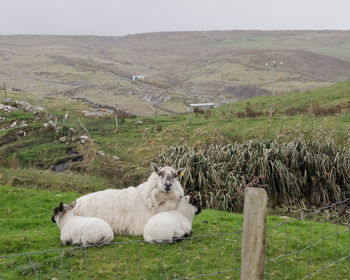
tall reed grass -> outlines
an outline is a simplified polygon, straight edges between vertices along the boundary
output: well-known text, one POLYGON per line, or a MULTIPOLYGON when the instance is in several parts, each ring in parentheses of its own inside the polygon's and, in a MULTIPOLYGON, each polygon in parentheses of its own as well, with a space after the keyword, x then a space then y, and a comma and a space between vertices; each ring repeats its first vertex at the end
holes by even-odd
POLYGON ((331 142, 321 142, 317 141, 307 142, 300 140, 287 143, 280 143, 270 140, 256 141, 252 140, 243 144, 238 143, 230 145, 211 145, 205 148, 192 148, 186 145, 174 145, 158 157, 160 163, 181 167, 186 167, 186 171, 182 181, 186 193, 192 193, 199 198, 203 207, 211 208, 228 211, 233 211, 241 208, 243 204, 243 193, 245 187, 254 181, 266 188, 271 203, 275 205, 285 204, 289 205, 318 206, 344 199, 350 196, 350 152, 347 148, 338 146, 331 142))

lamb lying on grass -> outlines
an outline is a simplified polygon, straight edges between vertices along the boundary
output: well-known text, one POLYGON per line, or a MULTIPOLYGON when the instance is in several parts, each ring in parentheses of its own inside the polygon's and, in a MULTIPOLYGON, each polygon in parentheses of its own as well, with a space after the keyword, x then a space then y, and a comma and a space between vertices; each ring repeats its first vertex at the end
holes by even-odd
POLYGON ((192 221, 195 214, 199 214, 202 209, 198 206, 198 202, 191 197, 185 195, 181 200, 177 209, 176 210, 168 211, 157 214, 149 219, 144 228, 143 235, 145 241, 153 243, 170 243, 174 241, 174 239, 190 236, 192 233, 192 221))
POLYGON ((109 189, 88 194, 81 197, 76 200, 76 204, 73 209, 73 213, 78 216, 95 217, 102 219, 110 225, 116 235, 120 234, 127 235, 142 235, 144 226, 150 217, 160 212, 173 210, 177 208, 181 198, 185 195, 178 178, 184 170, 183 168, 176 170, 171 167, 167 166, 159 168, 156 164, 152 163, 153 172, 147 181, 136 187, 130 187, 123 189, 109 189))
POLYGON ((85 247, 89 245, 99 245, 109 243, 113 240, 114 236, 112 228, 104 221, 100 219, 91 217, 85 217, 75 216, 71 210, 71 207, 74 207, 74 203, 69 206, 64 204, 60 202, 59 206, 54 209, 54 213, 52 217, 52 221, 57 224, 60 229, 61 233, 60 238, 62 245, 74 245, 72 244, 82 245, 85 247))

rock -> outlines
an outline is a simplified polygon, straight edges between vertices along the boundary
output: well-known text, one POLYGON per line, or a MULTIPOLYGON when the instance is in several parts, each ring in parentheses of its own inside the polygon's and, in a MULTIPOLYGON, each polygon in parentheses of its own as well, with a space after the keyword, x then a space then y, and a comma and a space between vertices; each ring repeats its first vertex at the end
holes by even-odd
POLYGON ((67 140, 67 136, 62 136, 64 137, 60 137, 59 140, 61 142, 66 142, 67 140))
POLYGON ((0 104, 0 111, 10 112, 17 111, 18 109, 10 105, 8 105, 0 104))
POLYGON ((15 107, 16 107, 22 110, 29 112, 33 112, 34 110, 33 106, 30 103, 22 101, 15 101, 15 107))
POLYGON ((67 111, 64 116, 64 120, 68 120, 69 118, 69 113, 67 111))
POLYGON ((105 155, 104 151, 99 151, 96 153, 102 156, 105 157, 105 155))
POLYGON ((92 117, 102 117, 103 115, 103 113, 99 111, 91 112, 84 110, 81 112, 85 115, 83 116, 92 117))
POLYGON ((114 157, 113 155, 113 160, 116 161, 120 160, 120 157, 116 155, 114 157))
POLYGON ((35 111, 43 112, 45 109, 44 108, 40 106, 37 106, 35 107, 34 108, 35 111))
POLYGON ((84 144, 88 141, 89 137, 85 135, 81 135, 83 136, 80 136, 80 141, 83 145, 84 144))
POLYGON ((45 128, 49 128, 50 127, 55 128, 55 124, 51 119, 48 123, 44 123, 43 125, 45 128))
POLYGON ((69 131, 71 134, 75 134, 77 132, 73 129, 75 128, 70 128, 69 131))
POLYGON ((140 125, 144 123, 142 122, 144 121, 140 120, 134 123, 137 125, 140 125))
POLYGON ((17 126, 17 121, 15 121, 11 124, 10 128, 13 128, 17 126))
POLYGON ((17 135, 20 137, 21 136, 22 137, 26 137, 26 132, 22 130, 20 130, 17 135))

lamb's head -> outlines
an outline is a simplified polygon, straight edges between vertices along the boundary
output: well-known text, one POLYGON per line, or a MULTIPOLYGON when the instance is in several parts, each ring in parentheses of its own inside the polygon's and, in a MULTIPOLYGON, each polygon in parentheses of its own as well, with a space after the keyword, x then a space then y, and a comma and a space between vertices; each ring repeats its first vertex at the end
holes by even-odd
POLYGON ((201 211, 200 203, 199 200, 195 198, 195 197, 191 195, 191 196, 188 195, 183 198, 183 199, 194 208, 195 208, 194 211, 195 214, 199 214, 201 211))
POLYGON ((169 192, 172 188, 174 184, 174 183, 178 182, 178 178, 183 171, 184 173, 185 168, 181 168, 177 170, 174 169, 174 168, 167 166, 159 168, 156 164, 152 163, 152 168, 154 172, 158 175, 158 179, 157 186, 161 191, 169 192))
POLYGON ((62 202, 59 203, 59 206, 55 207, 53 210, 53 214, 52 219, 51 217, 52 222, 56 223, 60 219, 68 212, 71 212, 72 209, 75 205, 75 201, 69 205, 67 205, 62 202))

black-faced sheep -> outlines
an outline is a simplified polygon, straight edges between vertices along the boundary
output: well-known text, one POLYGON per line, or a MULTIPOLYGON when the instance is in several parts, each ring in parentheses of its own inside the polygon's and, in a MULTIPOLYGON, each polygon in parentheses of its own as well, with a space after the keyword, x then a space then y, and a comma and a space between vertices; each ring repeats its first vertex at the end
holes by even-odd
POLYGON ((182 198, 177 209, 176 210, 168 211, 157 214, 149 219, 146 224, 144 228, 143 236, 145 241, 153 243, 160 243, 164 242, 168 243, 173 242, 174 239, 190 236, 192 233, 192 221, 195 214, 199 214, 201 210, 196 200, 188 196, 184 196, 186 197, 182 198))
POLYGON ((58 207, 54 208, 54 212, 52 217, 52 221, 57 224, 61 231, 60 238, 62 245, 74 245, 72 244, 82 245, 85 247, 89 245, 97 245, 110 243, 113 240, 114 236, 112 228, 104 221, 100 219, 91 217, 85 217, 75 216, 71 210, 70 206, 64 204, 61 201, 58 207))
POLYGON ((165 167, 159 168, 156 164, 152 163, 153 172, 147 181, 136 187, 129 187, 125 189, 110 189, 89 194, 81 197, 76 200, 76 204, 73 210, 75 215, 101 218, 107 222, 112 228, 115 234, 133 235, 138 236, 142 235, 144 226, 148 219, 157 213, 176 209, 181 199, 184 195, 182 187, 177 178, 184 169, 175 170, 171 167, 165 167))

